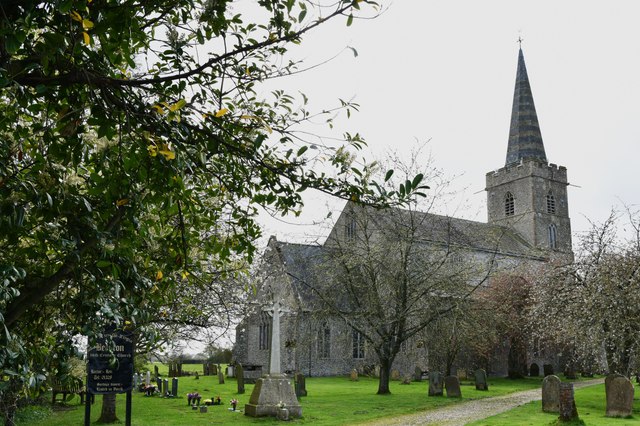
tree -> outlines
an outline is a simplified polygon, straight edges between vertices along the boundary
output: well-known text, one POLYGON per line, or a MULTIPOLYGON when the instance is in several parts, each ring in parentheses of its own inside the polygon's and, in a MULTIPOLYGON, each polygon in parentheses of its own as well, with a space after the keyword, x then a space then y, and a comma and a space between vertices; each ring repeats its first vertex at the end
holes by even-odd
MULTIPOLYGON (((317 115, 307 109, 303 95, 300 101, 278 89, 266 96, 259 95, 263 81, 297 71, 297 62, 272 60, 285 54, 290 43, 300 43, 304 34, 330 19, 344 16, 350 25, 362 6, 376 6, 371 1, 341 0, 326 6, 307 1, 259 0, 250 21, 227 0, 105 0, 25 1, 7 0, 0 5, 0 247, 0 321, 7 331, 0 338, 0 365, 11 380, 3 381, 2 396, 10 407, 16 388, 42 383, 53 348, 79 334, 94 336, 108 323, 125 324, 145 334, 150 323, 158 322, 158 308, 178 305, 188 310, 183 319, 203 315, 205 304, 196 302, 198 295, 209 293, 228 277, 243 270, 254 254, 254 241, 261 233, 254 219, 259 205, 283 214, 299 211, 303 204, 300 193, 309 187, 342 198, 383 205, 410 192, 382 191, 349 162, 348 148, 317 139, 310 144, 299 127, 307 121, 358 107, 344 102, 317 115)), ((349 148, 359 150, 364 143, 360 135, 344 135, 349 148)), ((12 423, 12 410, 6 410, 6 424, 12 423)))
POLYGON ((607 370, 611 373, 615 372, 629 376, 637 366, 640 341, 640 284, 638 274, 640 267, 640 212, 627 207, 625 216, 613 211, 603 223, 592 223, 592 229, 581 237, 575 262, 570 265, 556 268, 535 290, 535 317, 541 319, 539 328, 544 330, 545 337, 570 350, 569 361, 581 367, 584 371, 593 372, 600 360, 606 360, 607 370), (617 235, 620 229, 626 229, 629 236, 623 239, 617 235))
MULTIPOLYGON (((471 247, 456 237, 465 232, 457 228, 451 218, 430 214, 417 210, 418 203, 414 202, 405 209, 378 209, 348 204, 335 228, 346 232, 333 231, 325 244, 325 258, 316 272, 318 284, 313 289, 326 310, 338 316, 367 342, 367 347, 376 352, 380 367, 380 377, 377 394, 388 394, 391 367, 403 343, 422 332, 425 328, 449 315, 475 291, 487 278, 490 270, 483 261, 492 259, 493 253, 487 254, 487 258, 476 262, 466 255, 471 247)), ((406 167, 401 186, 407 190, 413 188, 426 189, 419 183, 424 174, 417 173, 414 180, 407 179, 416 164, 425 165, 415 159, 406 167)), ((422 200, 424 204, 433 205, 433 196, 422 200)), ((391 182, 392 173, 386 173, 386 182, 391 182)), ((442 188, 434 188, 434 193, 440 193, 442 188)), ((435 180, 436 172, 430 175, 435 180)))

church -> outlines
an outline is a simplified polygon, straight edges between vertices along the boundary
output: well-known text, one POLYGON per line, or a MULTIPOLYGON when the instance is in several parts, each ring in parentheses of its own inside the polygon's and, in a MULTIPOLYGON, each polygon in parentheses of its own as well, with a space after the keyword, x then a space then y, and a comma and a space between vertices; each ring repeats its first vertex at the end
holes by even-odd
MULTIPOLYGON (((446 257, 447 271, 466 265, 465 274, 449 273, 460 281, 454 284, 463 287, 487 283, 493 273, 514 271, 521 267, 543 267, 553 259, 571 261, 573 257, 567 193, 567 168, 548 162, 539 125, 522 49, 519 51, 506 158, 503 166, 486 174, 486 186, 488 219, 487 223, 442 216, 430 213, 408 212, 399 208, 380 210, 347 202, 324 245, 292 244, 271 237, 262 259, 262 264, 255 278, 256 291, 249 302, 250 309, 236 329, 235 360, 244 365, 248 379, 268 372, 271 319, 263 307, 277 299, 286 308, 280 320, 281 372, 301 372, 309 376, 345 375, 354 369, 365 373, 372 372, 378 359, 359 329, 323 309, 323 304, 314 288, 326 286, 330 272, 322 262, 328 252, 365 234, 383 236, 392 226, 391 217, 419 219, 411 238, 419 239, 421 246, 446 257), (364 222, 371 224, 371 232, 361 228, 364 222)), ((417 338, 404 341, 392 367, 400 375, 406 376, 417 370, 428 371, 432 366, 430 348, 417 338)), ((529 350, 526 363, 534 371, 541 371, 544 364, 560 367, 558 354, 535 350, 529 350)), ((507 375, 506 354, 492 360, 488 374, 507 375)), ((349 303, 332 301, 346 309, 349 303)), ((442 295, 450 290, 438 290, 442 295)))

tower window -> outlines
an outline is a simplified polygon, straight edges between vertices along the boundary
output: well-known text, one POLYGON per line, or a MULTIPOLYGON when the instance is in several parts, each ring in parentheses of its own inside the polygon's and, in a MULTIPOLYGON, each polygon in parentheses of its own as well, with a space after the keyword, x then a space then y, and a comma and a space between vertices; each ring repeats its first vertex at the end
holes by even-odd
POLYGON ((509 192, 505 195, 505 214, 506 216, 510 216, 514 215, 515 211, 515 204, 513 195, 509 192))
POLYGON ((547 209, 547 213, 550 214, 555 214, 556 212, 556 203, 555 198, 552 192, 550 190, 546 197, 547 209))
POLYGON ((353 359, 361 359, 365 358, 365 345, 364 336, 359 332, 353 329, 352 337, 353 343, 352 347, 353 351, 353 359))
POLYGON ((352 212, 348 213, 348 214, 346 218, 345 229, 345 235, 347 239, 351 240, 355 238, 356 234, 356 223, 355 214, 352 212))
POLYGON ((331 334, 328 324, 324 324, 319 331, 317 344, 318 342, 318 358, 330 358, 330 352, 331 340, 330 342, 331 334))
POLYGON ((557 229, 555 224, 550 224, 548 228, 549 247, 553 249, 557 248, 557 229))

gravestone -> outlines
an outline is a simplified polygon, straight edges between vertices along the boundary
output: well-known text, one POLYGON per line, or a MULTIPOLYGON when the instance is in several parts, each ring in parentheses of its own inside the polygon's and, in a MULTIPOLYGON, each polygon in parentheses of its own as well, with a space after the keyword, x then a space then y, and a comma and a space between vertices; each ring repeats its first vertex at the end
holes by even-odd
POLYGON ((410 375, 405 375, 402 380, 401 384, 406 385, 411 384, 412 378, 412 376, 410 375))
POLYGON ((462 397, 461 393, 460 384, 459 380, 457 376, 446 376, 444 380, 446 393, 446 396, 449 397, 461 398, 462 397))
POLYGON ((483 369, 477 369, 474 373, 475 382, 475 386, 476 390, 488 391, 488 384, 486 371, 483 369))
POLYGON ((413 380, 417 382, 421 382, 422 380, 422 369, 417 366, 416 366, 414 370, 414 376, 413 380))
POLYGON ((539 367, 537 363, 532 363, 529 370, 529 376, 532 377, 539 377, 540 373, 539 367))
POLYGON ((135 373, 133 376, 133 385, 136 390, 139 387, 140 383, 140 379, 138 373, 135 373))
POLYGON ((176 397, 178 394, 178 378, 174 378, 176 377, 172 378, 172 388, 171 392, 172 396, 176 397))
POLYGON ((399 371, 396 369, 395 369, 391 371, 391 380, 397 381, 400 380, 401 376, 399 371))
POLYGON ((605 385, 606 393, 606 417, 628 417, 632 415, 633 407, 634 389, 632 384, 627 377, 619 376, 613 378, 605 385))
POLYGON ((244 394, 245 392, 244 374, 244 370, 241 364, 237 362, 236 366, 235 371, 237 383, 237 393, 240 394, 244 394))
POLYGON ((561 382, 559 390, 559 410, 560 414, 559 418, 561 422, 565 422, 574 421, 578 419, 578 415, 577 408, 575 403, 573 385, 572 383, 561 382))
POLYGON ((374 369, 374 376, 375 378, 379 378, 380 376, 380 365, 376 365, 374 369))
POLYGON ((162 395, 164 396, 168 395, 169 391, 168 379, 163 379, 162 384, 162 395))
POLYGON ((296 397, 301 398, 299 397, 306 396, 307 396, 306 384, 306 380, 304 375, 302 373, 298 372, 295 376, 295 387, 296 397))
POLYGON ((543 367, 543 372, 545 377, 554 374, 553 367, 551 364, 544 364, 543 367))
POLYGON ((146 378, 145 382, 146 386, 149 386, 151 382, 151 376, 150 371, 147 371, 146 374, 146 378))
POLYGON ((429 373, 429 383, 428 396, 443 396, 443 377, 441 372, 433 371, 429 373))
POLYGON ((608 393, 611 383, 615 378, 624 377, 626 377, 618 373, 614 373, 607 375, 607 377, 605 379, 605 393, 608 393))
POLYGON ((212 375, 217 375, 218 373, 218 369, 216 364, 213 364, 209 366, 209 374, 212 375))
POLYGON ((559 404, 560 380, 556 375, 551 375, 544 378, 542 384, 542 408, 543 412, 559 413, 560 409, 559 404))
POLYGON ((157 379, 159 376, 159 370, 157 365, 155 365, 154 368, 154 374, 157 379))
POLYGON ((271 314, 272 319, 269 373, 256 381, 254 388, 250 397, 249 403, 245 405, 245 415, 253 417, 266 417, 264 416, 276 417, 280 415, 281 407, 286 407, 288 417, 298 418, 302 416, 302 408, 298 401, 291 382, 287 376, 281 372, 280 357, 280 347, 281 343, 280 334, 280 316, 288 311, 281 306, 279 301, 275 300, 273 306, 265 310, 271 314))
POLYGON ((353 369, 350 374, 350 380, 353 381, 358 381, 358 373, 356 369, 353 369))
POLYGON ((156 381, 157 391, 161 393, 162 393, 162 380, 161 378, 157 378, 156 381))
POLYGON ((219 370, 218 373, 218 378, 219 384, 223 384, 225 383, 225 379, 223 374, 221 370, 219 370))
POLYGON ((207 362, 203 362, 203 374, 204 376, 208 376, 209 374, 209 363, 207 362))

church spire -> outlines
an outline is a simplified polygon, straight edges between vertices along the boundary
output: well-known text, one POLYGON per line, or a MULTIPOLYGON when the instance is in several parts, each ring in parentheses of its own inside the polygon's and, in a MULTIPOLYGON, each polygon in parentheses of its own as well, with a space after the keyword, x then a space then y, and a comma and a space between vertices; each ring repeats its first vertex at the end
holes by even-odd
POLYGON ((522 50, 520 47, 514 95, 506 161, 506 165, 518 162, 524 159, 537 159, 546 163, 547 161, 534 103, 522 50))

